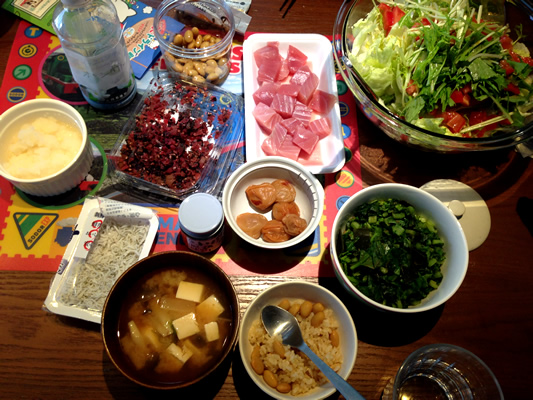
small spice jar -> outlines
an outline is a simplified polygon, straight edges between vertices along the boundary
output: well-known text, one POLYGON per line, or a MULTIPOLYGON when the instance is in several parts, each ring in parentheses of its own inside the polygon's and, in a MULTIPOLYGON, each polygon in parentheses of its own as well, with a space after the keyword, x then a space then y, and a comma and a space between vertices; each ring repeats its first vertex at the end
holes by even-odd
POLYGON ((232 10, 224 0, 165 0, 158 7, 154 20, 154 32, 159 44, 168 70, 172 75, 184 80, 200 84, 207 82, 218 85, 222 84, 229 74, 231 66, 231 51, 233 39, 235 32, 235 24, 232 10))
POLYGON ((200 253, 206 253, 214 251, 220 247, 223 241, 224 225, 224 215, 222 206, 218 199, 211 195, 204 193, 196 193, 186 198, 182 203, 179 209, 178 217, 181 230, 185 237, 186 243, 190 250, 200 253))

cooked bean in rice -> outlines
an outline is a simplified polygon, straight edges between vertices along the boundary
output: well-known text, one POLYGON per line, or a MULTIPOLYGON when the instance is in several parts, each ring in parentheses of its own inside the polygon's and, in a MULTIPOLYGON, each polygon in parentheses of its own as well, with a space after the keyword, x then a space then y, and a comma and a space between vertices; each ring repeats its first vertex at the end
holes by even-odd
MULTIPOLYGON (((303 353, 297 349, 282 345, 280 337, 272 337, 267 333, 259 319, 254 321, 248 334, 249 342, 254 350, 250 361, 255 372, 261 375, 267 384, 281 392, 293 395, 302 395, 319 386, 329 382, 326 378, 311 360, 303 353)), ((288 309, 298 320, 305 341, 312 351, 328 364, 334 371, 338 372, 342 366, 343 358, 339 342, 338 330, 339 325, 331 309, 325 308, 321 311, 315 307, 309 314, 299 307, 305 302, 298 298, 287 303, 285 299, 278 306, 288 309), (324 312, 324 318, 318 326, 317 320, 323 319, 314 316, 320 312, 324 312), (289 304, 286 308, 282 303, 289 304), (302 316, 301 310, 306 317, 302 316)), ((320 303, 314 303, 318 306, 323 307, 320 303)))

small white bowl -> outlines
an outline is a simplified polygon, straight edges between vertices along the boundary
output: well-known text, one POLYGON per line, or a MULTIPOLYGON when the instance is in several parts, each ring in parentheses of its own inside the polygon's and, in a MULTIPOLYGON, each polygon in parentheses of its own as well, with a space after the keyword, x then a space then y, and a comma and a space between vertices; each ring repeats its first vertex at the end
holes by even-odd
MULTIPOLYGON (((12 183, 15 187, 28 194, 38 196, 51 196, 63 193, 77 186, 85 177, 89 171, 94 158, 88 136, 85 122, 77 110, 66 103, 53 99, 32 99, 16 105, 9 109, 0 116, 0 146, 4 146, 11 129, 22 121, 27 120, 32 116, 58 115, 71 122, 79 128, 82 136, 82 143, 73 160, 61 170, 49 176, 33 179, 23 179, 12 176, 4 169, 0 159, 0 175, 12 183)), ((50 153, 50 157, 55 156, 50 153)))
POLYGON ((352 295, 381 310, 402 313, 415 313, 429 310, 439 306, 452 297, 459 288, 467 272, 469 257, 468 247, 464 233, 457 219, 449 209, 439 200, 434 196, 423 190, 409 185, 392 183, 386 183, 368 187, 351 196, 342 206, 338 212, 333 224, 331 242, 331 256, 336 276, 346 290, 352 295), (439 234, 444 242, 444 250, 447 258, 441 268, 443 278, 439 286, 417 305, 402 309, 383 305, 367 297, 352 284, 345 274, 338 257, 338 249, 340 245, 341 233, 346 221, 357 207, 372 200, 393 198, 407 201, 415 208, 417 212, 428 217, 434 222, 439 234))
MULTIPOLYGON (((300 243, 312 234, 318 226, 323 213, 324 199, 324 190, 319 181, 307 170, 300 164, 287 158, 271 156, 243 164, 230 176, 224 188, 222 204, 226 219, 231 228, 244 240, 259 247, 270 249, 280 249, 289 247, 300 243), (259 212, 248 201, 245 191, 248 186, 273 181, 277 179, 285 179, 292 183, 296 190, 296 203, 300 210, 300 216, 307 221, 307 228, 300 234, 287 241, 279 243, 268 243, 261 238, 255 239, 245 233, 236 223, 237 216, 246 212, 255 213, 259 212)), ((271 221, 271 210, 262 214, 271 221)))
POLYGON ((277 399, 286 400, 292 400, 296 398, 300 400, 316 400, 323 399, 333 394, 337 389, 329 382, 312 390, 306 394, 295 397, 290 394, 283 394, 266 384, 262 377, 255 372, 251 366, 251 357, 252 347, 248 339, 248 334, 253 322, 260 319, 261 310, 267 305, 278 305, 282 299, 302 299, 314 302, 320 302, 327 308, 332 310, 339 324, 340 343, 343 356, 343 363, 338 375, 347 380, 353 369, 356 358, 358 343, 356 329, 350 313, 343 303, 329 290, 317 284, 305 281, 288 281, 273 286, 260 293, 249 305, 244 314, 239 331, 239 351, 246 370, 256 385, 267 394, 277 399))

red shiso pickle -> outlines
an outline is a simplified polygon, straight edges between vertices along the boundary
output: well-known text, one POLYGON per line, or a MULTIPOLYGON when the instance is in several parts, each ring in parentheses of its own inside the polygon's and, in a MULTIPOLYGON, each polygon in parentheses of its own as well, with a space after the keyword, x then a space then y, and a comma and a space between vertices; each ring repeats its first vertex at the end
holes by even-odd
POLYGON ((136 123, 121 149, 117 165, 120 170, 131 175, 168 188, 181 191, 192 187, 197 183, 214 147, 213 138, 221 135, 219 130, 208 133, 218 112, 217 122, 223 126, 231 116, 231 111, 223 108, 217 110, 216 97, 201 88, 176 83, 170 92, 165 93, 157 92, 145 99, 142 111, 136 118, 136 123), (200 103, 205 107, 205 102, 209 103, 204 117, 195 115, 192 111, 201 111, 200 103), (164 96, 180 99, 179 103, 171 106, 164 96), (185 109, 179 105, 188 105, 185 109))

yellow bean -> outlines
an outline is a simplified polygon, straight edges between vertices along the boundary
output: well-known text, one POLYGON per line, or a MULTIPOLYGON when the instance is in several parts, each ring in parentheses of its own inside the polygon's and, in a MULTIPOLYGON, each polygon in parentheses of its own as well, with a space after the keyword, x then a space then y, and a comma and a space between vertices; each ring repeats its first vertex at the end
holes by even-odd
POLYGON ((280 307, 286 310, 288 310, 290 307, 290 303, 288 299, 284 299, 277 305, 280 307))
POLYGON ((195 83, 204 83, 206 79, 203 76, 199 75, 195 75, 197 76, 193 76, 192 81, 195 83))
POLYGON ((195 46, 196 48, 200 48, 202 43, 203 43, 201 35, 200 35, 196 38, 195 42, 195 46))
POLYGON ((178 62, 174 62, 172 67, 175 71, 179 72, 183 72, 184 67, 183 66, 183 65, 178 62))
POLYGON ((216 68, 218 65, 218 64, 215 60, 211 59, 209 60, 207 60, 206 63, 207 66, 210 67, 216 68))
POLYGON ((306 301, 303 302, 300 308, 300 315, 304 318, 306 318, 311 314, 313 306, 313 302, 312 304, 311 302, 306 300, 306 301))
POLYGON ((206 34, 203 36, 203 40, 205 41, 209 41, 211 39, 212 35, 208 34, 206 34))
POLYGON ((259 346, 255 346, 252 351, 251 356, 251 364, 253 369, 257 374, 262 375, 264 371, 264 365, 262 360, 260 356, 260 348, 259 346))
POLYGON ((228 58, 224 57, 223 57, 218 60, 218 64, 219 66, 223 66, 223 65, 227 64, 228 60, 228 58))
POLYGON ((335 329, 329 334, 330 341, 333 347, 338 347, 340 343, 340 339, 338 331, 335 329))
POLYGON ((184 39, 183 35, 179 34, 177 34, 174 38, 173 43, 177 46, 181 46, 183 43, 184 39))
POLYGON ((196 64, 195 62, 195 68, 198 73, 199 74, 203 76, 205 75, 206 71, 206 67, 204 63, 197 62, 196 64))
POLYGON ((188 50, 189 49, 194 49, 196 47, 196 43, 193 41, 191 42, 187 45, 188 50))
POLYGON ((175 57, 170 53, 167 50, 164 54, 166 59, 171 63, 175 61, 175 57))
POLYGON ((286 357, 285 356, 285 350, 281 342, 277 340, 276 339, 273 343, 273 348, 274 352, 280 356, 282 358, 286 357))
POLYGON ((199 33, 199 29, 197 27, 193 27, 192 30, 192 34, 193 32, 194 37, 197 37, 199 33))
POLYGON ((194 76, 198 76, 199 74, 197 70, 195 69, 190 69, 188 73, 188 75, 194 77, 194 76))
POLYGON ((208 41, 203 41, 201 45, 200 44, 200 48, 205 48, 211 46, 211 43, 208 41))
POLYGON ((320 303, 315 303, 313 307, 313 311, 315 314, 319 312, 320 311, 322 311, 326 308, 320 303))
POLYGON ((210 39, 210 41, 212 44, 216 43, 216 39, 218 39, 214 36, 213 35, 210 39))
POLYGON ((319 311, 318 313, 314 314, 311 320, 311 325, 314 327, 318 327, 321 325, 325 318, 325 315, 323 311, 319 311))
POLYGON ((194 36, 192 31, 191 30, 187 30, 184 35, 184 42, 188 44, 190 43, 194 40, 194 36))
POLYGON ((284 383, 285 382, 278 384, 278 386, 276 388, 277 391, 281 393, 288 393, 291 391, 291 387, 290 383, 284 383))
POLYGON ((274 388, 276 388, 278 385, 277 377, 271 371, 267 369, 265 371, 264 369, 263 377, 264 381, 270 386, 274 388))
POLYGON ((295 316, 299 311, 300 309, 300 304, 296 303, 293 303, 290 307, 288 311, 293 315, 295 316))

